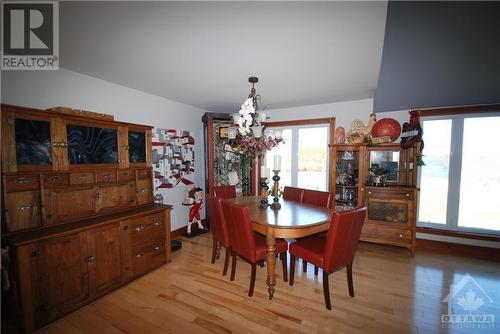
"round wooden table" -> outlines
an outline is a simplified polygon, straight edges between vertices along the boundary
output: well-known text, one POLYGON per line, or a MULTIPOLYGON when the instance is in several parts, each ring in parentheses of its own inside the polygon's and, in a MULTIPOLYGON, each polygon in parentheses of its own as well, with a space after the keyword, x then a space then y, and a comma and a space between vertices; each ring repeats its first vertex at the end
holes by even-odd
POLYGON ((332 215, 334 211, 333 209, 311 205, 293 201, 280 200, 281 206, 280 210, 274 210, 269 207, 265 209, 259 207, 262 197, 258 196, 251 196, 247 197, 240 197, 227 200, 236 204, 248 207, 253 230, 266 236, 267 252, 267 280, 269 299, 273 297, 276 283, 275 276, 275 269, 276 259, 275 246, 276 238, 299 238, 311 235, 328 230, 332 215))

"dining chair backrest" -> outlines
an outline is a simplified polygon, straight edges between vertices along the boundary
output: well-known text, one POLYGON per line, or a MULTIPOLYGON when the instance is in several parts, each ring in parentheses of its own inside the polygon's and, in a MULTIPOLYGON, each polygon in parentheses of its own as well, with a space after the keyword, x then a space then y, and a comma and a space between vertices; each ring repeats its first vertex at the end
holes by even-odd
POLYGON ((250 220, 248 208, 246 207, 234 204, 227 201, 222 201, 222 207, 225 219, 228 225, 231 245, 231 249, 239 255, 252 263, 256 263, 256 243, 254 233, 250 220))
POLYGON ((288 200, 294 201, 301 202, 304 189, 295 187, 285 186, 283 192, 283 199, 288 200))
POLYGON ((366 207, 364 206, 352 210, 337 212, 334 213, 331 221, 324 250, 324 271, 331 272, 335 269, 352 264, 366 214, 366 207))
POLYGON ((329 207, 331 194, 328 192, 314 190, 304 189, 303 195, 302 198, 302 203, 303 203, 320 206, 325 207, 329 207))
POLYGON ((211 228, 214 235, 215 239, 222 243, 225 247, 229 247, 230 243, 229 230, 224 217, 222 210, 221 199, 209 194, 206 194, 206 203, 208 216, 211 228))
POLYGON ((214 193, 215 197, 226 199, 229 198, 236 198, 236 187, 233 185, 229 185, 231 186, 215 186, 214 189, 214 193))

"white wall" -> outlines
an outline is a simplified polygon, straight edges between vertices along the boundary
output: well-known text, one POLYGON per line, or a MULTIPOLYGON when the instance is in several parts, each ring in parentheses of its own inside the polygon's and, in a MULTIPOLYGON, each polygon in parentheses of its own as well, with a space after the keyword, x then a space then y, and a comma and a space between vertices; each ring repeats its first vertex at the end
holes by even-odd
MULTIPOLYGON (((205 110, 125 87, 68 70, 62 69, 58 71, 6 71, 2 73, 2 103, 45 109, 50 107, 61 106, 105 113, 114 115, 115 120, 143 124, 165 128, 193 131, 195 140, 195 157, 196 171, 192 179, 195 184, 203 188, 204 182, 204 167, 202 125, 201 118, 205 110)), ((180 184, 176 188, 161 190, 165 203, 173 205, 171 230, 187 225, 188 213, 187 208, 181 205, 186 187, 180 184)))

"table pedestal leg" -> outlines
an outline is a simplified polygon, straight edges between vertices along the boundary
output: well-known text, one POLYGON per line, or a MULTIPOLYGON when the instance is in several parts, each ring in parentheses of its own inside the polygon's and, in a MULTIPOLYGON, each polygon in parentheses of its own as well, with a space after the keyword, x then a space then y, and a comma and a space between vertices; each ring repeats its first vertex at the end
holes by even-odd
POLYGON ((267 283, 268 287, 269 299, 272 299, 274 292, 276 283, 275 276, 275 270, 276 260, 275 249, 276 251, 275 244, 276 242, 274 233, 274 229, 270 228, 267 228, 266 238, 267 250, 267 283))

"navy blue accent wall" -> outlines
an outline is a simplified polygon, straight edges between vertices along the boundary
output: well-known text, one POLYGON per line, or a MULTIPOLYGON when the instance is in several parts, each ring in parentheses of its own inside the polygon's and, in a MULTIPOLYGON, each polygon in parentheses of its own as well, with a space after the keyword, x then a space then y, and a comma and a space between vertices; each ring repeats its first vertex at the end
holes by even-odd
POLYGON ((409 2, 405 1, 397 2, 389 1, 388 8, 385 38, 379 81, 374 98, 374 112, 380 112, 421 108, 496 103, 500 103, 500 2, 409 2))

